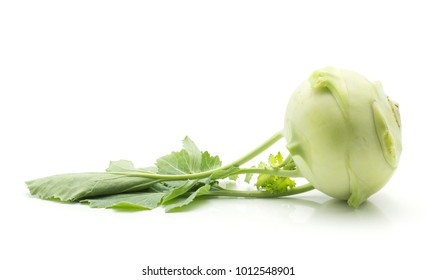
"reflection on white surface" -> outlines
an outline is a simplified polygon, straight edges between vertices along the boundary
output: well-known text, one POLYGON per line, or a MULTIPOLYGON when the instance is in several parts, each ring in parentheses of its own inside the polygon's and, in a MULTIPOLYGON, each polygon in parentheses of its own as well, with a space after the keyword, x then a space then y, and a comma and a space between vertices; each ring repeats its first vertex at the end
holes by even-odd
POLYGON ((374 202, 370 200, 361 205, 358 209, 351 208, 345 201, 337 200, 316 192, 317 193, 290 197, 268 199, 238 198, 213 198, 199 199, 181 210, 173 213, 165 213, 162 207, 153 210, 139 211, 125 211, 113 209, 93 209, 81 204, 71 204, 40 200, 27 194, 24 195, 25 199, 34 206, 49 211, 53 210, 86 213, 91 217, 108 216, 113 216, 118 219, 133 220, 139 219, 141 223, 146 222, 163 228, 171 224, 178 224, 193 227, 202 227, 206 225, 212 227, 218 227, 222 230, 229 228, 250 228, 254 229, 265 228, 288 228, 309 229, 320 226, 323 230, 336 229, 354 230, 358 227, 369 229, 387 229, 392 223, 390 219, 385 213, 390 211, 387 206, 382 200, 374 202))
POLYGON ((288 228, 305 230, 320 227, 324 230, 337 229, 353 230, 357 227, 362 227, 362 229, 371 229, 375 228, 382 229, 388 228, 390 224, 388 217, 379 208, 375 203, 369 201, 364 204, 358 209, 354 209, 348 206, 346 202, 330 198, 321 194, 311 196, 293 197, 274 199, 234 199, 230 198, 216 199, 206 199, 197 201, 183 211, 175 213, 168 213, 164 216, 158 215, 162 219, 182 220, 187 223, 198 221, 199 222, 213 227, 217 226, 222 230, 226 228, 240 228, 246 230, 250 227, 252 230, 267 229, 284 229, 288 228))
POLYGON ((312 200, 296 199, 293 202, 298 205, 297 208, 307 208, 312 210, 312 213, 307 218, 305 222, 340 222, 344 223, 353 221, 353 223, 368 222, 376 224, 382 224, 388 222, 387 218, 373 202, 368 201, 362 205, 357 209, 352 208, 343 201, 335 199, 330 199, 323 202, 316 202, 312 200))

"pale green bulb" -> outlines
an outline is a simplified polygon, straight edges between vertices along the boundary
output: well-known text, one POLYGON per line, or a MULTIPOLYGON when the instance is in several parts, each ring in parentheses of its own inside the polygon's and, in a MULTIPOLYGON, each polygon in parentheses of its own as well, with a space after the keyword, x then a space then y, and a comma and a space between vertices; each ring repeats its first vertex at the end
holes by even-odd
POLYGON ((360 74, 346 70, 331 67, 327 67, 316 71, 295 90, 288 104, 286 112, 284 134, 287 141, 287 146, 301 174, 311 182, 315 188, 332 197, 345 200, 353 207, 357 207, 370 196, 382 188, 393 174, 398 164, 402 148, 401 141, 401 127, 398 106, 387 97, 379 82, 372 83, 360 74))

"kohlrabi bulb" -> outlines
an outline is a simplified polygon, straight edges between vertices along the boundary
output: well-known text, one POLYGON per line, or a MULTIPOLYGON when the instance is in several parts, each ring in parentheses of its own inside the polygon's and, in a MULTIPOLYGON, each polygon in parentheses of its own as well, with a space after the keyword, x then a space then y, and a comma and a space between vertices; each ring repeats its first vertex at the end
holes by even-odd
POLYGON ((345 200, 353 207, 357 207, 370 196, 382 188, 390 178, 397 167, 402 149, 401 138, 401 126, 398 105, 387 97, 379 82, 372 83, 360 74, 350 71, 331 67, 327 67, 316 71, 295 90, 288 104, 286 112, 284 134, 287 141, 287 146, 300 172, 315 188, 332 197, 345 200))

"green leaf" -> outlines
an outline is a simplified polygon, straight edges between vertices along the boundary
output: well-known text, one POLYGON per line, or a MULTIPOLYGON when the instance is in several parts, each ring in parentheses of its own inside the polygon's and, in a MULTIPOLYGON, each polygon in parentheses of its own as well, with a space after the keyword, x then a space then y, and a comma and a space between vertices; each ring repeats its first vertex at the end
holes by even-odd
POLYGON ((281 153, 279 151, 275 157, 273 154, 270 154, 268 160, 268 161, 271 167, 275 167, 283 163, 283 157, 281 153))
POLYGON ((27 185, 31 194, 43 199, 58 199, 61 201, 75 201, 89 197, 129 192, 144 190, 153 185, 157 180, 138 177, 132 177, 107 173, 71 173, 69 174, 63 174, 46 177, 26 182, 27 185))
POLYGON ((134 167, 133 163, 131 161, 127 160, 119 160, 117 161, 111 161, 109 166, 106 170, 106 172, 120 172, 141 173, 156 173, 157 171, 156 167, 138 168, 134 167))
MULTIPOLYGON (((289 178, 285 177, 281 177, 273 175, 267 174, 259 174, 257 178, 256 186, 260 189, 273 192, 285 192, 296 186, 295 185, 295 182, 289 178)), ((271 169, 278 170, 278 166, 282 165, 283 161, 283 157, 279 151, 276 155, 270 154, 268 161, 269 165, 262 162, 258 165, 258 168, 267 169, 271 169)), ((288 163, 281 168, 285 170, 290 170, 293 166, 292 167, 293 162, 288 163)), ((246 176, 246 181, 252 180, 250 175, 250 177, 246 176)))
POLYGON ((139 209, 146 210, 153 209, 160 205, 161 200, 165 193, 158 193, 141 192, 137 193, 118 194, 101 197, 97 198, 89 199, 82 200, 81 202, 89 203, 89 206, 95 208, 113 208, 131 210, 139 209))
MULTIPOLYGON (((250 183, 251 180, 254 174, 252 173, 249 173, 245 174, 244 182, 249 183, 250 183)), ((256 168, 256 166, 252 166, 251 168, 256 168)))
POLYGON ((221 167, 222 163, 218 156, 212 156, 208 153, 210 152, 204 151, 206 152, 202 152, 202 156, 201 160, 200 171, 207 171, 215 169, 221 167))
POLYGON ((179 183, 179 186, 172 188, 164 197, 162 201, 162 203, 165 203, 169 201, 182 195, 187 192, 191 189, 197 184, 199 180, 190 180, 186 181, 175 181, 179 183))
POLYGON ((207 152, 201 152, 190 138, 186 137, 183 141, 183 149, 178 152, 173 152, 170 154, 162 157, 157 160, 156 165, 159 174, 180 175, 197 173, 210 170, 217 168, 221 166, 221 162, 218 156, 212 156, 207 152))
POLYGON ((208 184, 201 187, 186 198, 178 201, 167 206, 166 205, 165 211, 167 212, 171 212, 179 209, 191 203, 196 198, 200 196, 204 195, 208 193, 210 189, 210 184, 209 186, 208 184))
POLYGON ((199 169, 200 171, 200 167, 202 160, 202 154, 201 152, 196 145, 190 138, 186 136, 183 141, 183 149, 186 151, 189 156, 189 160, 188 164, 190 168, 191 172, 190 173, 198 172, 199 169))
POLYGON ((250 183, 251 180, 254 174, 253 173, 249 173, 245 175, 245 177, 244 182, 249 183, 250 183))
POLYGON ((264 174, 260 174, 257 181, 255 185, 259 188, 267 191, 280 192, 284 192, 289 190, 294 187, 295 187, 295 182, 292 180, 288 178, 284 177, 280 177, 272 175, 264 174))

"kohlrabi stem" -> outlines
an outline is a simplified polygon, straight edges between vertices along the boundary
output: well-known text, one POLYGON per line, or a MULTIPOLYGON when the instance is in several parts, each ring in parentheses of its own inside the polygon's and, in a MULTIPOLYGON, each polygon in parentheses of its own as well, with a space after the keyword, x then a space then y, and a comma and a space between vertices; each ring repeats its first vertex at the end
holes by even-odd
MULTIPOLYGON (((228 169, 232 167, 238 167, 252 159, 264 151, 282 138, 283 138, 283 134, 281 130, 272 136, 259 146, 250 152, 238 159, 222 167, 202 172, 190 174, 172 175, 161 174, 149 173, 141 173, 119 172, 108 172, 114 174, 130 176, 135 177, 141 177, 153 179, 174 180, 185 180, 206 178, 210 176, 214 173, 219 171, 228 169)), ((255 172, 249 172, 252 173, 257 173, 255 172)), ((258 170, 263 170, 262 168, 258 170)))
POLYGON ((227 169, 233 166, 237 166, 237 167, 247 162, 266 150, 268 148, 278 141, 283 138, 283 134, 282 130, 280 130, 262 144, 253 150, 237 160, 218 169, 227 169))
POLYGON ((229 175, 246 174, 250 174, 248 173, 257 174, 265 174, 274 175, 280 177, 289 177, 294 178, 303 177, 299 171, 299 170, 295 169, 295 170, 267 169, 257 168, 241 168, 233 172, 229 175))
POLYGON ((256 191, 252 191, 230 190, 226 189, 215 191, 210 191, 206 194, 202 195, 206 197, 209 196, 219 196, 236 197, 240 197, 263 198, 273 198, 277 197, 288 196, 302 193, 313 190, 315 188, 310 184, 306 184, 301 186, 293 188, 287 191, 283 192, 256 191))

